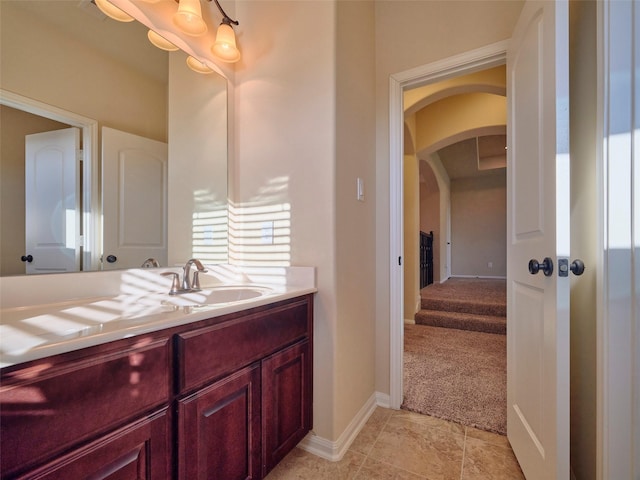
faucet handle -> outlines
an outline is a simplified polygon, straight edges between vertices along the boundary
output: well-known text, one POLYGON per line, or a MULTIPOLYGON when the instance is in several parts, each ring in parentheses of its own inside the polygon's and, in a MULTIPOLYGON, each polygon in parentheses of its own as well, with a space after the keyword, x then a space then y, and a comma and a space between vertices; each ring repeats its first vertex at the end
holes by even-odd
POLYGON ((200 271, 204 272, 208 271, 205 269, 203 270, 198 270, 194 271, 193 275, 192 286, 192 290, 197 290, 197 291, 201 290, 199 275, 200 271))
POLYGON ((179 293, 180 285, 179 277, 178 273, 172 272, 164 272, 160 274, 163 276, 172 276, 172 284, 169 293, 171 295, 175 295, 179 293))

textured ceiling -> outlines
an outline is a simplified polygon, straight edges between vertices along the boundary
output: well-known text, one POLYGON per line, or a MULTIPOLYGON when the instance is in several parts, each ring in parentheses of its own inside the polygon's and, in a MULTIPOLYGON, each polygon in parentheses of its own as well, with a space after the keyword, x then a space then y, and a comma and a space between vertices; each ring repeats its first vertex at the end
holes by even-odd
POLYGON ((476 137, 453 144, 436 151, 451 180, 485 175, 501 174, 506 167, 506 135, 489 135, 491 136, 476 137))

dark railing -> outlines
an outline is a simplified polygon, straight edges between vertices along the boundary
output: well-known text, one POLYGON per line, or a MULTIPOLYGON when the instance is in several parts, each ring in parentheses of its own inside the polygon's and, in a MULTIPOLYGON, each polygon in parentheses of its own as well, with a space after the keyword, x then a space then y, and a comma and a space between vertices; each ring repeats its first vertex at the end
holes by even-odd
POLYGON ((420 234, 420 287, 421 289, 433 283, 433 241, 434 235, 432 230, 429 234, 421 231, 420 234))

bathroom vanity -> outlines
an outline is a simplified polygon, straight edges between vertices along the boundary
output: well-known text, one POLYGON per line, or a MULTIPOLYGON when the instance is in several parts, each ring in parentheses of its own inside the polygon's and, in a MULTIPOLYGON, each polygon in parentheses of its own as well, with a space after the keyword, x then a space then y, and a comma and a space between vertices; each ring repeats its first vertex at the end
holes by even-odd
POLYGON ((254 302, 245 301, 245 306, 217 310, 178 306, 180 321, 144 332, 70 351, 6 366, 1 370, 0 405, 1 478, 75 479, 79 478, 214 479, 261 479, 312 429, 312 409, 313 293, 306 289, 289 289, 288 293, 254 302))

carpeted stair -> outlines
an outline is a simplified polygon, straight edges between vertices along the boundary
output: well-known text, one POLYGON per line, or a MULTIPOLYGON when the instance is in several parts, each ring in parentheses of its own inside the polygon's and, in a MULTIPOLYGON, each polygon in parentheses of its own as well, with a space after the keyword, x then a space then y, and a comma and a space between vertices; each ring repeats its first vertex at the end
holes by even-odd
POLYGON ((499 280, 451 278, 441 284, 433 284, 421 289, 421 310, 416 313, 415 318, 416 324, 490 333, 506 334, 506 280, 499 280))

